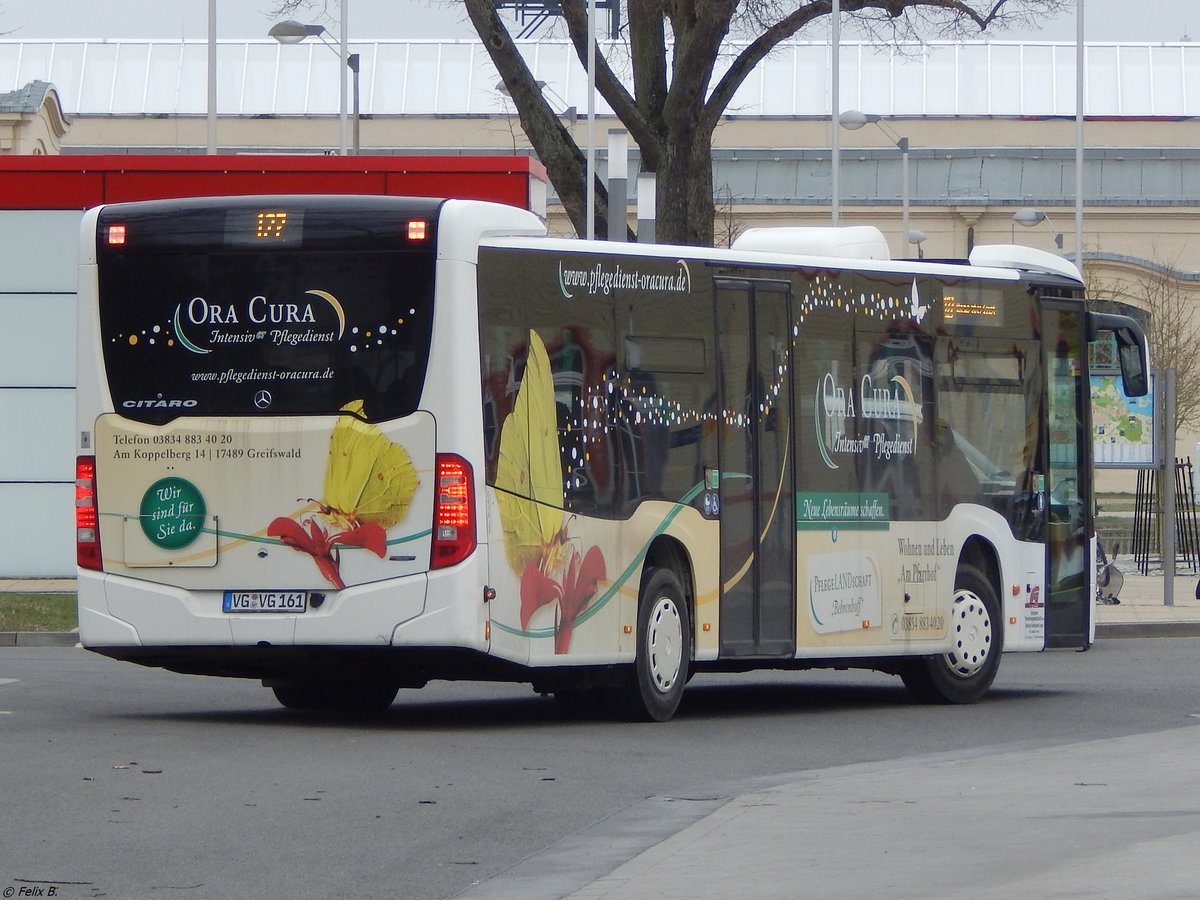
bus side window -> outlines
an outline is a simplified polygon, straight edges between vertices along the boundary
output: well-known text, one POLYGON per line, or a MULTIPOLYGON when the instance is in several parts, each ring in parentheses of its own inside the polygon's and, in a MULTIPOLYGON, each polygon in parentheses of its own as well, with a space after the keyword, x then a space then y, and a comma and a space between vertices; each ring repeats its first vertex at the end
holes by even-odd
POLYGON ((594 510, 596 503, 588 463, 586 434, 581 407, 579 403, 569 404, 556 399, 556 415, 560 454, 564 483, 564 508, 587 512, 594 510))
POLYGON ((623 337, 624 359, 628 372, 617 376, 610 408, 615 443, 619 445, 621 503, 629 510, 645 499, 678 500, 687 495, 702 477, 703 465, 715 458, 715 446, 706 448, 705 444, 715 439, 715 430, 704 428, 705 415, 710 414, 715 403, 712 371, 708 363, 710 349, 702 336, 693 333, 669 334, 669 326, 661 319, 674 313, 680 322, 687 320, 680 309, 660 309, 666 302, 639 312, 658 333, 627 332, 623 337))
POLYGON ((930 453, 917 451, 934 445, 935 417, 932 394, 933 349, 931 340, 921 333, 892 326, 882 333, 862 329, 858 358, 863 361, 855 383, 860 403, 857 422, 861 429, 860 438, 869 439, 871 446, 857 456, 859 476, 866 491, 888 494, 893 515, 899 519, 919 519, 931 514, 931 499, 936 496, 934 466, 930 453))
POLYGON ((968 461, 954 430, 946 420, 938 418, 936 429, 936 450, 937 482, 940 495, 940 504, 943 511, 948 511, 958 499, 974 499, 979 495, 981 483, 968 461))
POLYGON ((626 481, 626 500, 632 503, 648 498, 662 497, 662 477, 669 446, 669 433, 657 408, 660 400, 657 381, 652 373, 636 369, 630 372, 622 398, 619 418, 622 458, 626 481))
POLYGON ((611 338, 600 329, 582 326, 568 326, 552 332, 554 344, 547 343, 554 383, 558 441, 562 468, 564 508, 589 515, 605 515, 611 499, 610 442, 605 416, 600 414, 599 399, 607 394, 611 358, 606 350, 611 338))

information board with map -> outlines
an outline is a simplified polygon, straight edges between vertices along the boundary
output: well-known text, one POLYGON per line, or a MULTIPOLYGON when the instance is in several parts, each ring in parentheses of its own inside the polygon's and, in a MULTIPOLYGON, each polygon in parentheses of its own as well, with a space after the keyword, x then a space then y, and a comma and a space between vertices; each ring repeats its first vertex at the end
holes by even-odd
POLYGON ((1092 417, 1092 436, 1094 448, 1094 465, 1099 468, 1137 468, 1154 466, 1156 458, 1155 448, 1154 395, 1154 381, 1151 377, 1149 393, 1143 397, 1127 397, 1123 390, 1120 375, 1114 374, 1092 374, 1091 379, 1092 417))

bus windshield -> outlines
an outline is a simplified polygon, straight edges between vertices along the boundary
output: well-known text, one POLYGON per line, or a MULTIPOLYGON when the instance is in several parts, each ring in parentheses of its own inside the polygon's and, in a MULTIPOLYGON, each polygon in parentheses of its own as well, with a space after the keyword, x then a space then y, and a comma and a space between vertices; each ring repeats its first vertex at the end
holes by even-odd
POLYGON ((268 210, 253 201, 224 200, 220 206, 199 204, 182 217, 156 202, 127 206, 101 215, 98 250, 102 261, 99 288, 100 332, 108 380, 115 407, 130 419, 159 424, 182 415, 322 414, 334 412, 352 400, 362 400, 366 418, 377 420, 405 415, 416 409, 426 370, 432 322, 435 204, 420 209, 359 205, 351 219, 338 202, 322 198, 282 198, 268 210))

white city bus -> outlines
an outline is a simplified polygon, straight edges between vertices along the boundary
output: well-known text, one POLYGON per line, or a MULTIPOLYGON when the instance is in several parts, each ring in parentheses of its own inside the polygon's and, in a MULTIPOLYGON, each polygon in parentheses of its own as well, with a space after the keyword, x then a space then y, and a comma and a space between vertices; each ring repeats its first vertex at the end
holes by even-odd
POLYGON ((437 679, 521 680, 567 704, 598 698, 635 718, 669 719, 692 673, 847 666, 892 672, 922 701, 973 702, 990 687, 1002 652, 1088 645, 1094 635, 1088 343, 1103 336, 1119 351, 1127 394, 1146 393, 1146 341, 1133 319, 1089 313, 1078 272, 1064 259, 1018 247, 977 248, 969 261, 890 261, 877 230, 751 230, 730 250, 549 239, 533 214, 477 201, 360 197, 278 196, 157 201, 103 206, 85 215, 81 253, 77 515, 80 634, 84 646, 109 657, 182 672, 261 679, 288 708, 383 709, 398 692, 437 679))

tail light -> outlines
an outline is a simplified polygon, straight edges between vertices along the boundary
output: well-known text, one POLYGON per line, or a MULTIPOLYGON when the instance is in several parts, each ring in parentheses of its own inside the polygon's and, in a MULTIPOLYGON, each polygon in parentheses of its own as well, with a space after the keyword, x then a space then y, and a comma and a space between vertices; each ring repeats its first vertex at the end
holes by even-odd
POLYGON ((436 569, 455 565, 468 557, 476 547, 476 524, 473 473, 470 464, 462 457, 451 454, 438 454, 436 463, 437 479, 434 512, 431 568, 436 569))
POLYGON ((76 521, 77 565, 81 568, 101 570, 102 566, 98 528, 95 481, 95 457, 89 456, 77 457, 75 490, 76 500, 76 521))

